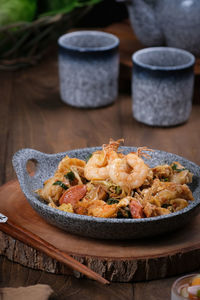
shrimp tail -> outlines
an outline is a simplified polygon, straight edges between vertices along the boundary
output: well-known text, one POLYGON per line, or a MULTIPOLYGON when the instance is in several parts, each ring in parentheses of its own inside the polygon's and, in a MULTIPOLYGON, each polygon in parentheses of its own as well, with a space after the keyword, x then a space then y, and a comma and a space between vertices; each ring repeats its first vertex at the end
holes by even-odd
POLYGON ((149 148, 145 146, 143 147, 139 147, 136 152, 133 153, 135 154, 139 157, 143 157, 147 159, 150 159, 151 157, 152 156, 147 153, 142 152, 145 151, 154 152, 154 150, 149 148))
POLYGON ((105 152, 114 151, 118 152, 117 151, 121 143, 124 143, 124 139, 119 139, 115 141, 116 140, 110 139, 109 144, 103 144, 103 146, 102 147, 105 152))

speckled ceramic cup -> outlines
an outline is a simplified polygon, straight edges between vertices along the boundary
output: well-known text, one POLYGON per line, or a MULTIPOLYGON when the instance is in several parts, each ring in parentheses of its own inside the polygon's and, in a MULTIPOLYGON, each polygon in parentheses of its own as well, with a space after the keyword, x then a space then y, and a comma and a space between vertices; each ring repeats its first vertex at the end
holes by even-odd
POLYGON ((133 112, 134 118, 139 121, 148 125, 157 126, 171 126, 181 124, 188 120, 191 111, 192 103, 194 76, 193 68, 195 61, 194 56, 190 53, 181 49, 166 47, 153 47, 137 51, 132 55, 133 65, 132 88, 133 112))
POLYGON ((111 104, 116 100, 118 93, 119 56, 118 53, 119 39, 115 36, 111 34, 98 31, 78 31, 63 35, 58 39, 59 51, 59 67, 60 89, 60 93, 62 101, 73 106, 83 108, 94 108, 111 104))

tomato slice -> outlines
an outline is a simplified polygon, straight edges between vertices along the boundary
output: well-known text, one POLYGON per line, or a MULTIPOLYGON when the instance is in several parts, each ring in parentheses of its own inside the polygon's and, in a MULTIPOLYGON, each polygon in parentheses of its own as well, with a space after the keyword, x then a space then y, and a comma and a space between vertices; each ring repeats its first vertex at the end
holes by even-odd
POLYGON ((63 203, 71 203, 73 207, 74 207, 76 203, 84 197, 87 191, 87 189, 86 185, 76 185, 71 187, 63 193, 63 194, 59 200, 60 206, 63 203))
POLYGON ((131 200, 131 202, 129 204, 130 211, 132 216, 132 218, 142 218, 144 217, 143 208, 141 204, 140 205, 139 201, 135 200, 131 200))

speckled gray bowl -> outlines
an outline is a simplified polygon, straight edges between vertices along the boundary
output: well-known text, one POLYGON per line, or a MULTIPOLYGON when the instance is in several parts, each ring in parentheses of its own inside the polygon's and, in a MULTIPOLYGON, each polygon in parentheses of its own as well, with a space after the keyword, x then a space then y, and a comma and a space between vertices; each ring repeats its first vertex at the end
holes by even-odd
POLYGON ((195 59, 193 55, 185 50, 167 47, 153 47, 140 50, 134 53, 132 58, 133 60, 132 95, 133 105, 133 117, 137 120, 148 125, 157 126, 174 126, 185 122, 189 118, 192 106, 192 102, 194 78, 193 66, 194 66, 195 59))
MULTIPOLYGON (((157 235, 176 230, 184 225, 188 222, 193 220, 194 216, 199 212, 200 204, 200 167, 193 163, 177 155, 161 151, 155 150, 152 154, 152 158, 146 162, 152 167, 159 164, 170 163, 174 161, 178 161, 191 171, 194 175, 193 182, 190 187, 193 192, 195 200, 182 210, 172 214, 156 217, 140 219, 120 219, 98 218, 68 213, 49 207, 39 199, 33 191, 43 186, 43 182, 48 178, 53 175, 59 162, 66 154, 72 157, 77 157, 81 159, 86 159, 89 154, 100 148, 87 148, 69 151, 64 153, 52 154, 45 154, 35 150, 29 149, 23 149, 18 151, 13 158, 13 165, 17 175, 22 190, 30 204, 46 221, 60 228, 72 233, 95 238, 108 239, 125 239, 142 238, 157 235), (29 160, 37 161, 37 169, 34 176, 29 176, 25 166, 29 160)), ((124 153, 137 150, 133 147, 121 147, 124 153)))
POLYGON ((59 67, 60 89, 60 93, 62 101, 72 106, 83 108, 94 108, 108 105, 112 103, 116 100, 118 93, 119 56, 118 53, 119 39, 115 36, 108 33, 97 31, 78 31, 66 34, 60 37, 58 41, 59 49, 59 67))

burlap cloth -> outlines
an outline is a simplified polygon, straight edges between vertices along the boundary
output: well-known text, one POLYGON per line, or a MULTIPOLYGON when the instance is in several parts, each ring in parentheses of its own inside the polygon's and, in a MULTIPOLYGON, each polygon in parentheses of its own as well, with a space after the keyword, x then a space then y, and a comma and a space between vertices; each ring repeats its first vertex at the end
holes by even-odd
POLYGON ((10 288, 1 288, 0 291, 0 300, 47 300, 49 297, 53 292, 53 291, 50 286, 42 284, 39 284, 35 285, 26 287, 10 288))

